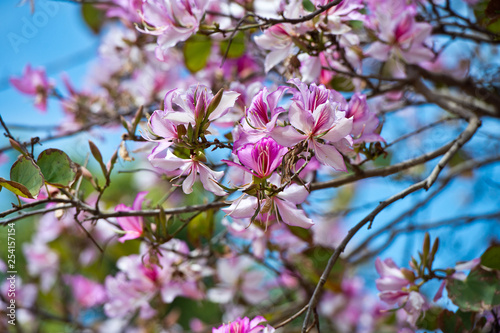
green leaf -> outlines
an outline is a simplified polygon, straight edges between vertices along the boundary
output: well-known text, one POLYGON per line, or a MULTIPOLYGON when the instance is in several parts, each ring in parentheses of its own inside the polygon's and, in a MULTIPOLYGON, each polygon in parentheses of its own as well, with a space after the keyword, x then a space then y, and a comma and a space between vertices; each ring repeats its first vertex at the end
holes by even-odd
POLYGON ((485 310, 491 310, 492 306, 500 305, 500 271, 487 271, 480 268, 476 268, 470 272, 465 281, 450 279, 447 285, 448 296, 454 304, 464 311, 475 311, 479 312, 485 310))
MULTIPOLYGON (((333 249, 328 248, 321 246, 317 246, 313 247, 310 247, 305 250, 301 254, 293 258, 301 275, 314 284, 317 284, 327 263, 334 251, 333 249)), ((339 258, 333 268, 325 285, 325 288, 332 291, 337 292, 341 291, 341 282, 346 266, 345 262, 340 258, 339 258)))
POLYGON ((35 164, 31 158, 21 155, 13 165, 10 171, 10 181, 0 178, 0 185, 6 188, 16 194, 26 198, 35 198, 39 195, 40 190, 44 183, 44 177, 39 167, 35 164))
POLYGON ((313 242, 313 238, 312 234, 310 230, 299 227, 294 226, 286 225, 292 234, 296 236, 302 240, 310 244, 314 243, 313 242))
POLYGON ((353 91, 355 87, 354 86, 351 79, 341 75, 337 75, 333 77, 329 83, 330 88, 338 91, 349 92, 353 91))
POLYGON ((48 149, 39 154, 37 163, 41 170, 46 183, 58 187, 68 187, 75 179, 77 170, 75 165, 68 156, 67 154, 60 150, 56 149, 48 149))
POLYGON ((83 3, 81 6, 81 11, 84 21, 94 34, 98 34, 102 27, 104 22, 105 16, 104 12, 98 9, 91 4, 87 3, 83 3))
POLYGON ((438 307, 431 307, 431 308, 425 311, 423 315, 419 318, 416 324, 419 329, 429 330, 433 331, 437 329, 438 327, 438 317, 441 313, 442 309, 438 307))
POLYGON ((459 310, 455 313, 448 310, 443 310, 437 319, 438 327, 444 332, 455 333, 470 332, 474 327, 476 312, 463 312, 459 310))
MULTIPOLYGON (((245 52, 246 47, 245 42, 245 36, 243 32, 238 32, 233 38, 229 47, 229 50, 227 54, 227 58, 238 58, 242 56, 245 52)), ((225 40, 220 43, 220 50, 221 54, 225 54, 229 44, 229 39, 225 40)))
POLYGON ((484 0, 477 3, 474 7, 474 14, 479 25, 487 29, 496 34, 500 34, 500 3, 496 0, 484 0))
POLYGON ((313 3, 309 0, 302 0, 302 3, 303 7, 306 11, 313 12, 317 9, 316 8, 313 3))
POLYGON ((485 251, 481 257, 481 265, 492 269, 500 270, 500 245, 492 245, 485 251))
POLYGON ((214 231, 215 224, 214 213, 212 209, 206 211, 199 214, 189 222, 187 229, 188 234, 188 238, 191 243, 196 246, 201 246, 201 237, 203 237, 207 240, 211 239, 214 231))
POLYGON ((200 35, 194 35, 184 42, 183 52, 185 64, 188 70, 193 73, 197 72, 205 67, 211 52, 212 41, 208 36, 200 35))

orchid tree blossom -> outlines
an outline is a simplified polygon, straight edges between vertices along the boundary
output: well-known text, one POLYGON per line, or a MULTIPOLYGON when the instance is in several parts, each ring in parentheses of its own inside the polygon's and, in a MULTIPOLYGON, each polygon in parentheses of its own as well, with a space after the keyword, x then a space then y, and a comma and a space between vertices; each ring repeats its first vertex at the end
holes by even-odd
POLYGON ((252 100, 250 106, 246 109, 245 116, 241 121, 241 126, 242 132, 233 147, 237 149, 246 143, 252 142, 256 142, 262 138, 269 135, 276 125, 278 117, 281 113, 285 112, 284 108, 278 106, 279 101, 288 88, 283 86, 270 93, 266 87, 259 91, 252 100))
POLYGON ((351 133, 354 139, 352 143, 356 144, 362 142, 370 142, 385 141, 377 132, 379 121, 375 113, 370 111, 367 103, 366 96, 359 93, 355 93, 349 102, 348 109, 345 117, 353 119, 353 125, 351 133))
POLYGON ((295 94, 288 116, 291 125, 283 127, 276 127, 270 136, 283 146, 291 147, 296 145, 301 142, 307 145, 308 149, 314 151, 316 157, 320 163, 327 165, 339 171, 346 171, 346 167, 342 156, 333 144, 344 139, 350 144, 352 144, 352 139, 349 134, 351 133, 353 120, 352 118, 346 118, 345 111, 340 110, 343 106, 343 98, 335 100, 336 94, 322 86, 317 86, 313 83, 309 87, 304 83, 297 79, 289 81, 296 85, 298 90, 295 94))
POLYGON ((45 72, 43 68, 36 69, 32 69, 28 63, 24 70, 23 76, 19 77, 11 77, 10 82, 16 89, 22 93, 35 96, 35 107, 45 113, 47 109, 47 100, 48 96, 54 87, 54 82, 48 79, 45 72))
POLYGON ((106 295, 105 291, 104 286, 81 275, 67 275, 63 277, 65 281, 71 288, 73 295, 78 303, 80 305, 84 308, 90 308, 99 305, 103 304, 106 300, 106 295))
POLYGON ((380 290, 379 296, 381 300, 389 304, 397 304, 404 309, 407 314, 407 321, 410 325, 415 326, 417 320, 420 316, 421 312, 425 310, 428 306, 423 296, 418 292, 418 288, 414 283, 413 278, 410 274, 406 274, 396 265, 392 259, 388 258, 383 261, 377 258, 375 264, 376 269, 380 277, 376 282, 377 289, 380 290))
MULTIPOLYGON (((117 221, 118 223, 125 233, 125 235, 118 239, 122 243, 127 240, 135 239, 141 237, 144 227, 143 216, 124 216, 122 217, 117 217, 117 221)), ((142 208, 142 204, 148 192, 139 192, 136 197, 131 208, 123 204, 120 204, 115 207, 115 211, 119 212, 120 211, 126 212, 127 211, 140 211, 142 208)))
POLYGON ((381 61, 387 61, 392 55, 397 59, 401 59, 405 62, 411 64, 417 64, 421 62, 428 61, 434 58, 434 53, 424 43, 430 35, 432 31, 432 27, 429 23, 417 22, 411 13, 405 12, 398 18, 394 17, 389 18, 385 17, 379 20, 379 41, 372 43, 365 53, 367 55, 381 61))
POLYGON ((146 140, 153 142, 158 142, 157 146, 153 149, 151 153, 148 157, 149 160, 154 159, 157 155, 171 146, 178 137, 177 128, 174 123, 167 119, 166 118, 167 112, 162 110, 155 110, 148 121, 148 131, 155 136, 159 137, 159 139, 151 138, 151 136, 147 134, 143 134, 146 140))
POLYGON ((220 91, 214 96, 208 87, 201 85, 193 85, 184 93, 178 93, 176 89, 169 91, 166 95, 164 100, 165 108, 165 113, 162 118, 171 122, 176 126, 181 125, 187 126, 190 124, 195 128, 199 129, 199 134, 205 134, 209 124, 218 120, 228 113, 229 109, 233 107, 237 99, 240 94, 233 91, 220 91))
POLYGON ((293 41, 293 37, 297 35, 292 28, 291 24, 284 23, 282 24, 277 24, 272 26, 261 35, 254 38, 255 42, 260 48, 271 51, 267 55, 265 61, 265 73, 269 72, 272 68, 284 60, 293 53, 294 44, 293 41))
POLYGON ((206 268, 203 260, 191 261, 186 259, 191 253, 186 243, 177 239, 173 239, 158 248, 158 253, 154 259, 148 252, 143 255, 132 255, 118 259, 117 265, 120 270, 116 276, 107 276, 105 283, 107 301, 104 307, 105 313, 110 317, 124 317, 137 309, 141 310, 140 317, 144 319, 150 318, 157 312, 148 304, 158 293, 164 303, 171 303, 176 297, 181 296, 198 300, 202 298, 204 294, 199 281, 205 276, 211 274, 211 270, 206 268))
POLYGON ((240 219, 256 217, 254 218, 267 226, 270 220, 274 218, 278 221, 281 221, 291 226, 297 226, 307 229, 311 227, 314 223, 311 219, 306 216, 305 212, 301 209, 297 208, 298 205, 304 202, 309 194, 305 187, 297 184, 290 184, 281 192, 269 197, 262 199, 252 196, 243 196, 233 202, 230 207, 222 209, 225 213, 234 218, 240 219))
POLYGON ((255 269, 255 263, 249 256, 236 256, 236 257, 225 259, 219 259, 217 262, 217 275, 219 279, 219 283, 212 289, 208 290, 207 295, 208 299, 217 303, 228 303, 235 300, 236 296, 240 294, 245 301, 251 304, 258 304, 267 299, 269 291, 264 286, 264 282, 267 274, 261 270, 255 269))
POLYGON ((209 3, 209 0, 143 0, 142 3, 135 4, 141 18, 144 24, 144 28, 138 28, 141 32, 153 35, 158 36, 156 54, 159 59, 162 59, 169 49, 178 43, 186 40, 192 35, 198 31, 201 20, 209 3))
POLYGON ((249 173, 258 178, 263 179, 267 178, 273 174, 277 167, 281 164, 283 156, 288 152, 288 148, 281 146, 272 138, 264 138, 254 144, 248 144, 236 152, 236 154, 241 164, 226 160, 222 160, 231 166, 235 166, 249 173))
POLYGON ((251 320, 247 317, 237 319, 227 324, 223 324, 223 325, 217 328, 212 328, 212 333, 274 333, 276 330, 269 325, 264 326, 263 323, 265 323, 266 319, 260 316, 258 316, 251 320))
POLYGON ((215 194, 215 195, 222 196, 227 194, 218 183, 224 174, 224 171, 213 171, 203 163, 193 154, 190 159, 183 159, 174 155, 171 150, 168 150, 165 158, 154 158, 150 160, 153 166, 154 166, 168 172, 177 170, 181 171, 178 177, 185 176, 187 178, 183 181, 182 188, 185 194, 191 194, 193 190, 192 188, 199 176, 203 186, 206 190, 215 194))

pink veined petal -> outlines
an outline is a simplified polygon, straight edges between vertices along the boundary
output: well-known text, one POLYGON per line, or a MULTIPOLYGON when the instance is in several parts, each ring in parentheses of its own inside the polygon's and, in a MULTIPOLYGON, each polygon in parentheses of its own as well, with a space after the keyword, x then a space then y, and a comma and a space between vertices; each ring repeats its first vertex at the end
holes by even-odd
POLYGON ((123 243, 127 240, 137 239, 138 238, 142 235, 142 230, 141 232, 133 231, 126 231, 126 234, 118 239, 119 242, 123 243))
POLYGON ((166 139, 172 139, 177 138, 177 131, 173 123, 163 118, 166 113, 160 110, 156 110, 151 116, 149 120, 149 125, 153 133, 157 135, 166 139))
POLYGON ((417 64, 421 62, 428 61, 432 60, 435 56, 433 52, 429 49, 423 45, 413 45, 410 50, 406 51, 401 50, 401 55, 407 63, 412 64, 417 64))
POLYGON ((249 218, 253 216, 258 207, 257 198, 253 197, 247 197, 249 198, 237 199, 232 203, 230 207, 222 209, 225 213, 234 218, 242 219, 243 218, 249 218))
POLYGON ((315 223, 306 216, 304 211, 300 209, 296 208, 295 204, 285 200, 282 200, 278 198, 274 198, 274 202, 284 223, 292 226, 296 226, 308 229, 315 223))
POLYGON ((351 118, 342 118, 330 131, 323 136, 322 135, 322 139, 332 142, 336 142, 339 141, 347 136, 351 133, 353 124, 353 119, 351 118))
POLYGON ((133 210, 141 210, 142 206, 142 202, 143 202, 145 197, 148 193, 148 191, 143 191, 138 193, 134 201, 132 206, 133 210))
POLYGON ((195 122, 194 114, 184 111, 176 111, 172 112, 167 112, 164 118, 169 121, 170 121, 176 125, 183 124, 187 124, 192 123, 194 126, 195 122))
POLYGON ((289 119, 292 126, 301 131, 305 133, 311 133, 315 124, 315 120, 313 115, 310 111, 304 110, 297 102, 293 102, 289 109, 289 119))
POLYGON ((436 302, 442 297, 443 291, 447 283, 447 280, 443 280, 433 299, 433 302, 436 302))
POLYGON ((327 102, 320 105, 316 107, 317 108, 313 111, 314 125, 312 132, 316 135, 322 134, 330 129, 334 123, 335 119, 335 112, 333 108, 332 104, 327 102))
POLYGON ((155 157, 162 152, 170 147, 173 143, 172 141, 160 141, 156 147, 152 150, 151 154, 148 155, 148 160, 150 161, 155 160, 159 160, 160 158, 155 157))
POLYGON ((182 186, 184 193, 188 194, 192 193, 193 189, 192 188, 196 180, 198 170, 198 166, 193 162, 191 160, 190 165, 187 169, 188 170, 188 174, 185 180, 183 181, 182 186))
POLYGON ((169 150, 167 150, 167 153, 165 158, 154 158, 150 160, 151 164, 155 167, 162 169, 166 171, 172 171, 177 169, 182 168, 188 163, 192 160, 182 159, 176 156, 169 150))
POLYGON ((201 163, 198 163, 198 170, 200 174, 200 179, 205 189, 219 196, 223 196, 227 194, 216 182, 223 176, 224 172, 222 171, 217 172, 210 169, 205 165, 201 163))
POLYGON ((266 100, 270 110, 271 110, 271 115, 274 116, 278 105, 278 103, 282 96, 289 88, 285 86, 280 86, 273 92, 268 94, 266 100))
POLYGON ((250 321, 250 326, 252 327, 256 325, 258 325, 262 323, 267 321, 264 317, 260 316, 256 316, 255 318, 250 321))
POLYGON ((291 147, 304 140, 308 137, 301 134, 291 126, 287 126, 285 127, 275 127, 271 133, 271 137, 279 144, 286 147, 291 147))
POLYGON ((219 104, 211 114, 210 113, 209 120, 212 120, 210 121, 216 120, 225 115, 229 109, 229 108, 233 107, 236 101, 240 95, 239 93, 232 91, 228 91, 223 93, 223 95, 219 104))
POLYGON ((221 162, 224 162, 229 165, 232 166, 236 167, 244 171, 253 175, 254 173, 249 169, 240 164, 234 162, 229 160, 221 160, 221 162))
MULTIPOLYGON (((255 148, 255 144, 250 143, 246 145, 237 152, 238 159, 240 160, 241 164, 247 167, 251 170, 258 171, 259 169, 257 163, 258 162, 254 160, 252 152, 255 148)), ((251 172, 256 175, 258 175, 254 172, 251 172)))
POLYGON ((474 268, 481 263, 481 258, 475 258, 475 259, 465 262, 458 264, 455 266, 455 270, 459 271, 462 270, 470 270, 474 268))
POLYGON ((387 277, 383 277, 376 280, 376 285, 378 290, 382 291, 393 290, 400 290, 404 287, 405 287, 409 284, 408 280, 395 277, 391 276, 385 276, 387 277))
POLYGON ((270 52, 266 57, 265 62, 265 73, 269 72, 272 68, 287 58, 292 52, 293 48, 293 44, 291 43, 287 46, 282 49, 275 50, 270 52))
POLYGON ((177 91, 176 93, 177 88, 170 90, 166 93, 164 100, 164 109, 166 112, 170 111, 174 111, 174 109, 172 103, 173 99, 177 96, 177 91))
POLYGON ((303 81, 308 83, 313 82, 321 75, 322 66, 320 58, 316 56, 310 56, 306 54, 302 54, 298 57, 301 62, 300 72, 302 76, 303 81))
POLYGON ((416 45, 423 44, 426 40, 431 34, 432 30, 432 26, 428 23, 422 22, 418 23, 414 23, 413 39, 413 44, 416 45))
POLYGON ((304 202, 309 194, 309 193, 305 187, 301 185, 296 184, 292 184, 290 185, 284 189, 284 191, 278 194, 278 197, 293 203, 295 204, 299 204, 304 202))
MULTIPOLYGON (((277 108, 280 110, 275 114, 274 114, 270 120, 266 125, 266 130, 267 132, 271 132, 276 126, 276 123, 280 113, 284 112, 285 111, 281 108, 277 108), (284 111, 281 111, 282 110, 284 111)), ((265 136, 265 133, 264 134, 265 136)))
POLYGON ((377 258, 375 264, 376 269, 378 273, 381 277, 390 276, 397 277, 403 279, 405 278, 400 269, 394 262, 391 258, 388 258, 383 261, 379 258, 377 258))
POLYGON ((313 143, 313 149, 315 153, 316 159, 321 163, 329 166, 333 168, 338 171, 347 171, 343 157, 336 148, 330 145, 322 144, 312 140, 309 141, 313 143))
POLYGON ((386 291, 379 293, 379 298, 383 301, 391 305, 397 303, 401 303, 405 300, 406 300, 408 296, 408 292, 402 291, 386 291))
POLYGON ((381 61, 385 61, 389 58, 392 48, 391 46, 377 41, 377 42, 374 43, 366 50, 365 55, 369 56, 381 61))
POLYGON ((187 40, 197 29, 198 27, 187 28, 183 28, 171 26, 161 34, 158 38, 158 47, 164 50, 174 46, 179 42, 187 40))

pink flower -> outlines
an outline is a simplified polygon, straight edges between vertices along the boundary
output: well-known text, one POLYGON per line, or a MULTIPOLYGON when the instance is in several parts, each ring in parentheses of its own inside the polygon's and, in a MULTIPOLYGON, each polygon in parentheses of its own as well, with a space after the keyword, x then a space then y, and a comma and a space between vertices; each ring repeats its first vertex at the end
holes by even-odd
POLYGON ((267 225, 274 215, 277 221, 282 221, 287 224, 293 226, 298 226, 307 229, 314 225, 313 221, 306 216, 303 210, 297 208, 296 206, 304 202, 308 195, 307 190, 303 186, 295 184, 291 184, 282 191, 274 196, 265 198, 259 201, 256 197, 245 197, 245 195, 233 202, 230 207, 221 209, 227 214, 234 218, 240 219, 253 217, 260 206, 260 212, 256 215, 256 219, 267 225))
MULTIPOLYGON (((143 231, 143 216, 125 216, 123 217, 117 217, 118 223, 125 233, 125 235, 117 240, 123 243, 125 240, 129 240, 138 238, 142 235, 143 231)), ((143 201, 148 192, 139 192, 136 197, 131 208, 123 204, 120 204, 115 207, 115 211, 128 211, 141 210, 143 201)))
POLYGON ((376 282, 377 289, 381 291, 380 295, 379 293, 380 298, 390 304, 394 304, 398 300, 400 296, 404 296, 408 294, 408 292, 403 292, 403 294, 400 294, 401 289, 407 286, 410 282, 404 275, 399 268, 392 259, 388 258, 382 261, 377 257, 375 264, 376 269, 380 277, 376 282))
POLYGON ((296 79, 289 81, 296 85, 299 91, 295 96, 289 110, 289 118, 291 126, 281 127, 276 127, 272 133, 272 137, 281 145, 290 147, 302 142, 307 143, 309 149, 313 151, 318 161, 339 171, 346 171, 346 169, 343 157, 339 152, 331 143, 335 143, 345 139, 352 144, 352 140, 349 135, 352 129, 353 119, 345 117, 345 112, 338 110, 342 106, 343 98, 336 98, 339 94, 329 90, 322 86, 318 86, 311 84, 309 88, 303 83, 296 79))
POLYGON ((187 176, 182 185, 183 193, 190 194, 193 190, 192 188, 199 175, 202 184, 205 189, 217 195, 222 196, 228 194, 218 185, 218 181, 223 177, 224 171, 217 172, 212 170, 193 156, 189 159, 182 159, 176 156, 169 150, 168 150, 165 158, 156 158, 150 159, 152 165, 163 170, 168 171, 180 170, 181 172, 178 177, 187 176))
POLYGON ((139 14, 145 24, 145 28, 140 30, 141 32, 158 36, 158 46, 156 51, 158 59, 162 59, 167 53, 168 49, 174 46, 179 42, 186 40, 198 30, 200 22, 204 14, 209 2, 208 0, 143 0, 142 6, 138 6, 139 14))
POLYGON ((140 308, 140 318, 146 319, 152 317, 156 311, 150 305, 150 301, 159 294, 163 303, 171 303, 176 297, 181 296, 198 300, 205 296, 198 282, 212 271, 204 265, 204 260, 189 260, 188 257, 192 256, 186 243, 177 239, 172 239, 158 248, 159 253, 154 259, 150 257, 151 253, 145 253, 123 257, 118 260, 117 266, 120 270, 116 276, 107 276, 105 284, 107 299, 104 309, 107 316, 112 317, 123 317, 140 308))
POLYGON ((255 142, 268 135, 274 128, 279 115, 285 111, 282 107, 278 107, 278 103, 282 96, 288 88, 281 85, 277 90, 270 92, 265 87, 256 94, 246 112, 245 116, 241 121, 241 126, 242 132, 235 143, 234 148, 237 149, 246 143, 255 142))
POLYGON ((380 19, 379 26, 379 41, 374 42, 368 49, 365 54, 381 61, 386 61, 391 56, 403 59, 406 63, 415 64, 433 59, 434 55, 432 51, 425 46, 424 42, 430 35, 433 27, 427 23, 417 23, 412 13, 406 12, 398 18, 396 17, 380 19))
POLYGON ((208 87, 201 85, 192 85, 185 93, 179 94, 175 89, 168 92, 165 97, 164 102, 166 111, 163 115, 163 119, 171 121, 175 126, 180 125, 186 125, 190 124, 193 126, 200 125, 202 121, 206 121, 210 122, 220 120, 229 110, 229 108, 233 107, 239 95, 240 94, 233 91, 224 91, 218 104, 212 109, 207 109, 214 99, 214 96, 208 87), (175 103, 176 107, 173 106, 175 103))
POLYGON ((403 307, 407 315, 407 322, 414 326, 422 311, 424 311, 427 307, 427 303, 421 294, 417 291, 412 290, 411 287, 415 288, 413 281, 408 280, 399 267, 389 258, 382 261, 378 257, 375 264, 377 271, 382 278, 376 279, 376 286, 381 292, 379 296, 381 300, 389 304, 397 304, 401 307, 403 307))
POLYGON ((18 78, 14 77, 10 78, 10 83, 18 90, 22 93, 35 96, 35 107, 44 112, 46 111, 47 107, 47 99, 49 94, 54 87, 54 83, 50 80, 47 79, 44 68, 35 69, 31 69, 31 65, 27 65, 25 69, 22 77, 18 78))
POLYGON ((104 287, 100 284, 90 280, 80 275, 66 275, 64 278, 66 283, 70 285, 72 292, 76 300, 82 307, 86 308, 90 308, 97 305, 103 304, 106 300, 106 295, 104 287))
POLYGON ((36 240, 32 243, 27 243, 23 245, 23 252, 27 262, 27 268, 29 275, 40 277, 41 291, 47 292, 52 287, 56 280, 59 267, 59 255, 44 243, 36 240))
POLYGON ((245 302, 252 304, 258 304, 268 298, 268 291, 263 284, 266 274, 264 271, 255 269, 255 262, 247 256, 236 256, 236 257, 225 259, 219 259, 217 262, 217 274, 219 278, 219 282, 215 288, 210 289, 207 293, 208 300, 218 303, 228 303, 235 300, 237 295, 241 295, 245 302))
POLYGON ((226 160, 222 160, 230 165, 238 167, 251 174, 261 179, 268 178, 281 163, 283 157, 289 149, 280 145, 271 138, 264 138, 254 144, 247 144, 236 153, 241 164, 239 164, 226 160))
POLYGON ((379 121, 375 114, 369 110, 366 99, 366 96, 358 93, 355 93, 350 100, 346 114, 347 119, 353 117, 353 125, 351 134, 354 138, 354 143, 384 141, 384 140, 380 135, 375 132, 379 124, 379 121))
POLYGON ((292 37, 296 35, 293 31, 291 24, 277 24, 272 26, 261 35, 254 38, 256 44, 263 49, 272 51, 267 54, 265 61, 265 71, 268 72, 275 66, 292 54, 294 45, 292 37))
POLYGON ((272 333, 276 330, 269 325, 265 326, 261 325, 262 323, 266 322, 265 318, 258 316, 251 320, 247 317, 242 318, 238 318, 234 321, 223 325, 217 328, 212 328, 212 333, 272 333))

